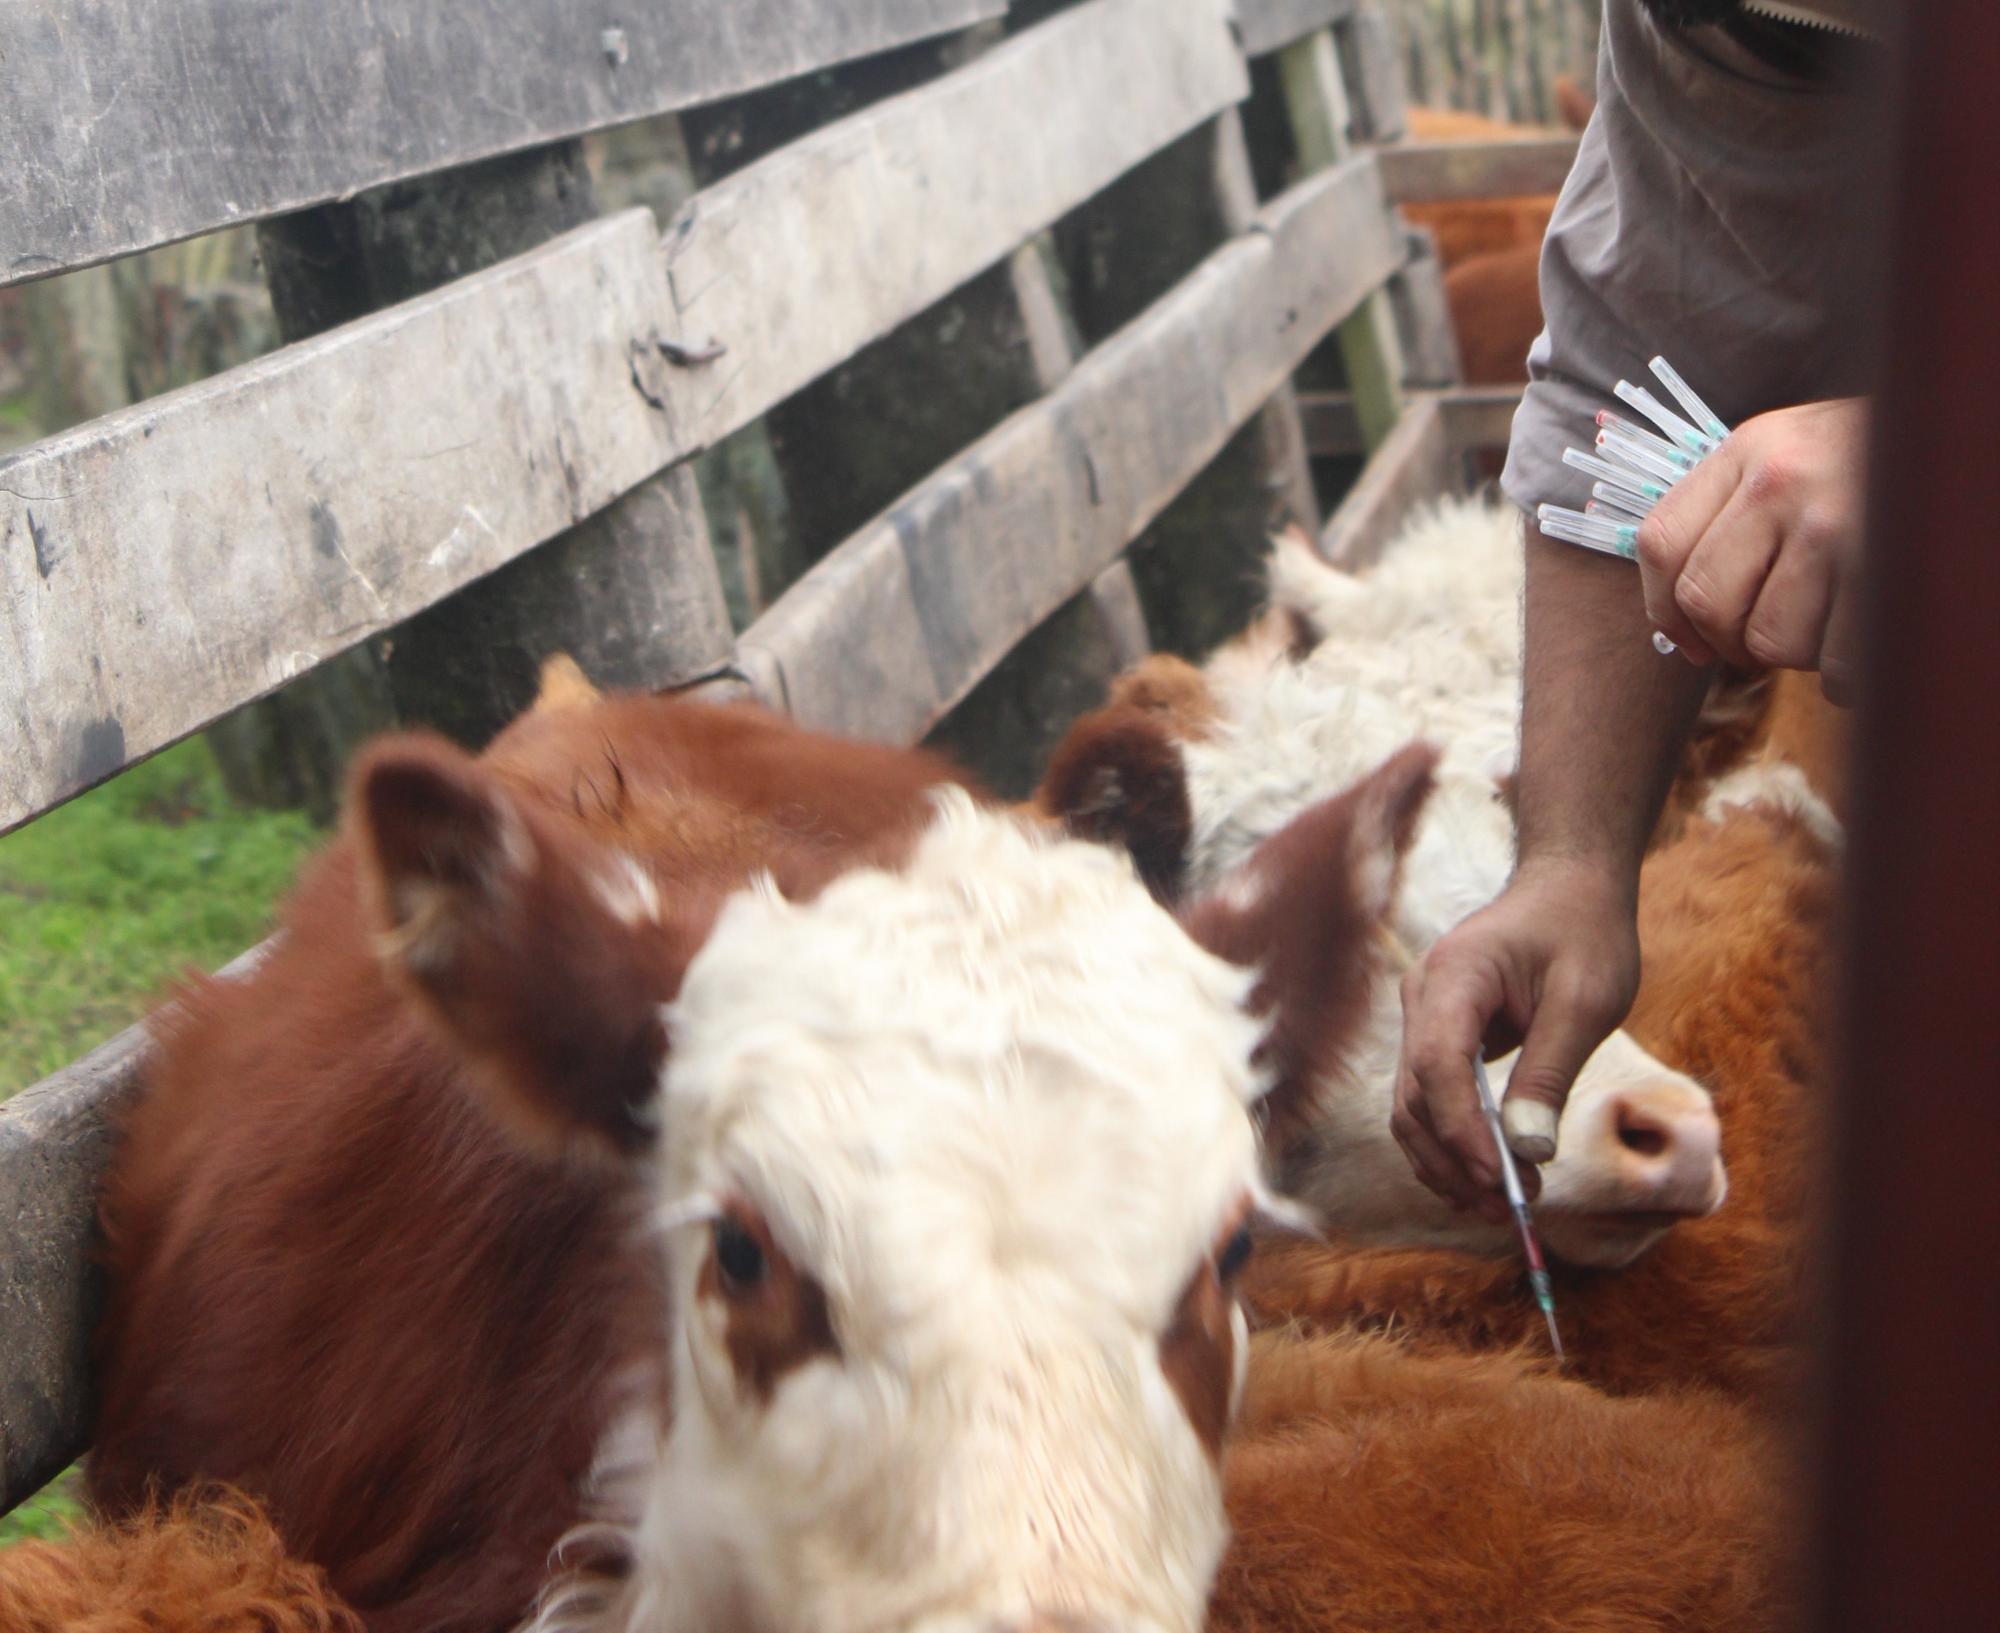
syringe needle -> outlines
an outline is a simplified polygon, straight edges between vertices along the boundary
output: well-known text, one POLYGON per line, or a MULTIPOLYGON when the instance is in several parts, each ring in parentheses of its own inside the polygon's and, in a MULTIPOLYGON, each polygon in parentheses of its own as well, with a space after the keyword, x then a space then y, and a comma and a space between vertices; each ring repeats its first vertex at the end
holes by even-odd
POLYGON ((1496 1145, 1504 1191, 1520 1237, 1527 1262, 1530 1285, 1547 1324, 1552 1346, 1559 1363, 1566 1360, 1555 1316, 1551 1281, 1538 1243, 1511 1150, 1506 1143, 1501 1116, 1482 1059, 1475 1055, 1473 1062, 1475 1083, 1483 1112, 1496 1145))

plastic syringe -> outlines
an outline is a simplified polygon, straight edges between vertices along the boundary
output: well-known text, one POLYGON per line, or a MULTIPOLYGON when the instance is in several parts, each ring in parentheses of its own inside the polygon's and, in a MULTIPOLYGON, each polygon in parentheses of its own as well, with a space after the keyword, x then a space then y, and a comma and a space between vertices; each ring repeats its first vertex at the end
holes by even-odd
POLYGON ((1559 1363, 1566 1361, 1555 1315, 1551 1280, 1540 1250, 1512 1152, 1506 1142, 1500 1112, 1482 1059, 1475 1055, 1473 1065, 1475 1082, 1483 1113, 1496 1145, 1504 1192, 1522 1243, 1533 1295, 1545 1318, 1554 1353, 1559 1363))

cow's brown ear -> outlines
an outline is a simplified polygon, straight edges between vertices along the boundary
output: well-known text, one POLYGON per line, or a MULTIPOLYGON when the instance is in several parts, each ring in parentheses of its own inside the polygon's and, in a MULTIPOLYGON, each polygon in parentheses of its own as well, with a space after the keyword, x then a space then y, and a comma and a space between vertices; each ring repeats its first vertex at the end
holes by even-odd
POLYGON ((470 1065, 494 1112, 526 1140, 552 1150, 586 1146, 629 1155, 647 1145, 667 1042, 661 1012, 706 929, 706 915, 664 910, 653 882, 637 863, 593 844, 532 809, 483 764, 439 738, 407 735, 371 749, 356 766, 349 820, 383 967, 470 1065))
POLYGON ((1260 970, 1251 1005, 1271 1020, 1265 1050, 1274 1081, 1265 1105, 1272 1140, 1281 1147, 1294 1121, 1310 1112, 1313 1087, 1364 1025, 1384 957, 1381 932, 1396 891, 1401 865, 1433 783, 1437 752, 1425 744, 1411 744, 1345 792, 1312 806, 1263 843, 1208 894, 1182 910, 1182 922, 1197 941, 1224 959, 1260 970))
POLYGON ((1163 717, 1133 705, 1113 705, 1079 719, 1055 751, 1036 796, 1037 808, 1077 838, 1124 847, 1131 855, 1141 878, 1156 899, 1169 905, 1179 898, 1184 885, 1192 836, 1192 812, 1180 744, 1163 717))

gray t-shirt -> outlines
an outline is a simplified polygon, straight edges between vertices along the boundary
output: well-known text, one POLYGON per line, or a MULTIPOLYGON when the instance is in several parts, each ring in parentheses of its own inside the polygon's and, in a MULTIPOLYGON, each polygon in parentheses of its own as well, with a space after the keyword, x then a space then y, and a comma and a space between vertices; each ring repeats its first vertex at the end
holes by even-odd
POLYGON ((1857 91, 1789 80, 1767 68, 1717 29, 1662 30, 1636 0, 1605 0, 1597 104, 1550 225, 1539 269, 1545 328, 1528 354, 1528 389, 1513 424, 1502 490, 1528 512, 1544 501, 1582 508, 1591 480, 1560 464, 1565 446, 1590 447, 1597 410, 1609 407, 1637 420, 1612 394, 1620 378, 1658 390, 1646 364, 1662 353, 1729 425, 1770 409, 1863 391, 1868 361, 1858 297, 1863 229, 1857 144, 1864 128, 1857 91))

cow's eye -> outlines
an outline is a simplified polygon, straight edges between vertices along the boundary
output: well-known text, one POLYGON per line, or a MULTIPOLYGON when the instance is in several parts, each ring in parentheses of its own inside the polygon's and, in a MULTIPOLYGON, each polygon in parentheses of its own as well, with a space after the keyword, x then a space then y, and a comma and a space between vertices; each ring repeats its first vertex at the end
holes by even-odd
POLYGON ((1250 1259, 1253 1249, 1253 1240, 1248 1224, 1238 1228, 1229 1238, 1216 1260, 1216 1272, 1218 1279, 1225 1283, 1234 1279, 1242 1270, 1250 1259))
POLYGON ((716 1223, 714 1231, 714 1250, 721 1286, 726 1293, 741 1293, 755 1287, 764 1277, 766 1266, 765 1254, 754 1236, 735 1220, 724 1218, 716 1223))

